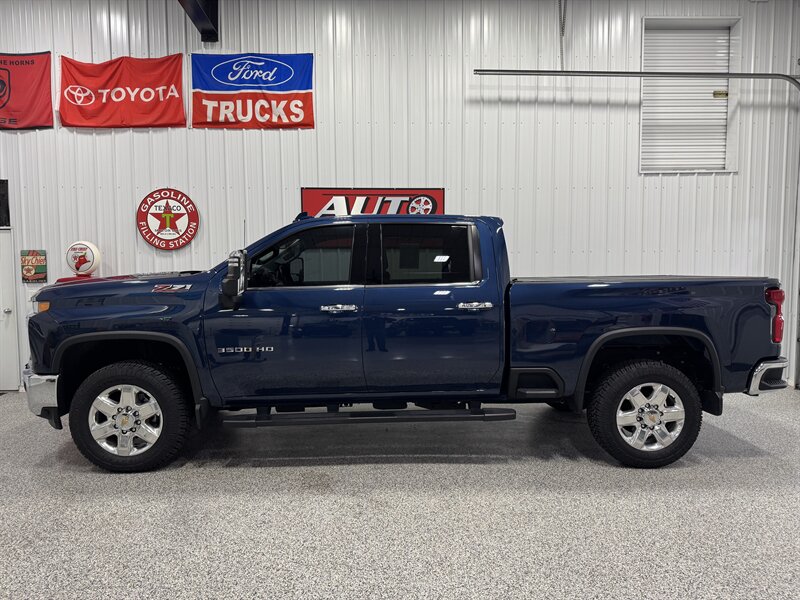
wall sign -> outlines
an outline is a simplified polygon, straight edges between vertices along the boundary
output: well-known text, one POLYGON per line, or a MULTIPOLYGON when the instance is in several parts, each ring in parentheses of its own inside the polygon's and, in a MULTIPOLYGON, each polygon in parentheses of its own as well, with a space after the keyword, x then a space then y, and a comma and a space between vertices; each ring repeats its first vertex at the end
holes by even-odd
POLYGON ((74 127, 117 128, 122 127, 161 127, 184 126, 186 122, 184 109, 182 85, 182 55, 177 54, 160 58, 147 59, 122 57, 101 63, 83 63, 62 56, 61 96, 59 110, 62 125, 74 127))
POLYGON ((272 129, 301 128, 314 128, 312 80, 313 54, 192 54, 192 125, 198 128, 272 129))
POLYGON ((32 54, 0 54, 0 129, 19 129, 49 127, 53 127, 53 113, 51 87, 51 52, 43 52, 32 54))
POLYGON ((83 276, 87 276, 93 273, 99 267, 101 257, 99 249, 93 243, 85 241, 79 241, 74 243, 67 249, 66 256, 66 261, 68 266, 76 275, 83 276))
POLYGON ((137 229, 144 240, 149 244, 157 249, 170 251, 179 249, 189 244, 197 234, 199 227, 199 214, 193 201, 185 194, 178 190, 170 188, 161 188, 150 193, 139 204, 136 215, 137 229))
POLYGON ((20 260, 22 280, 23 283, 47 283, 47 259, 45 250, 22 250, 20 260))
POLYGON ((301 188, 301 210, 315 217, 328 216, 340 216, 364 214, 402 214, 415 215, 444 214, 444 188, 301 188))

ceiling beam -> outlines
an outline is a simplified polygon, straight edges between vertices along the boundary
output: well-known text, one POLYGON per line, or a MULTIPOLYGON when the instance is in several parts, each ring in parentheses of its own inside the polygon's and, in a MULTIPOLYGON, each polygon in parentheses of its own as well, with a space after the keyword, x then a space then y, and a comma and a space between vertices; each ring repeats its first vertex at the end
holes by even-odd
POLYGON ((185 11, 201 35, 201 41, 215 43, 219 41, 218 0, 178 0, 185 11))

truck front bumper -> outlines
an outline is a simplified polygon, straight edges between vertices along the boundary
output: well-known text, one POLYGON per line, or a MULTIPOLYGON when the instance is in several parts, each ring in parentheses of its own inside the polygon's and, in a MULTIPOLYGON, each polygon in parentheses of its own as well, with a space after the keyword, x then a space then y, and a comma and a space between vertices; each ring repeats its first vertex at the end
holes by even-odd
POLYGON ((23 371, 22 378, 29 408, 34 414, 47 419, 54 428, 61 429, 60 417, 58 413, 57 390, 58 375, 38 375, 27 366, 23 371))
POLYGON ((784 357, 779 357, 778 359, 763 361, 756 365, 751 374, 747 392, 750 396, 757 396, 761 394, 786 388, 789 384, 783 377, 783 371, 788 365, 788 359, 784 357))

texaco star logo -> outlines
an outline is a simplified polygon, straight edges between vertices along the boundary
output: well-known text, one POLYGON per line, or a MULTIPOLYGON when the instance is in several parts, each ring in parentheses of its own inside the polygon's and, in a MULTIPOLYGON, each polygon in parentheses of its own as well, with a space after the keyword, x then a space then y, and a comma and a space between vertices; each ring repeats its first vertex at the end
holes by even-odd
POLYGON ((95 95, 91 90, 83 86, 75 85, 70 85, 64 91, 64 97, 71 103, 78 106, 83 106, 91 104, 95 101, 95 95))
POLYGON ((137 228, 140 234, 146 242, 158 249, 165 250, 176 250, 190 243, 197 234, 199 227, 199 214, 193 201, 185 194, 177 190, 169 188, 162 188, 152 192, 141 201, 137 211, 137 228))

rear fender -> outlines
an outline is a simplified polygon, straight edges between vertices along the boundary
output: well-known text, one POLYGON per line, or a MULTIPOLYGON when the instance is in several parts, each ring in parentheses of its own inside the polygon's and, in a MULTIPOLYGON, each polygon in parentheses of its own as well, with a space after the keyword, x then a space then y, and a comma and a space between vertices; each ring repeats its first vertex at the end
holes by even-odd
POLYGON ((585 396, 586 386, 592 365, 597 355, 605 345, 612 341, 627 337, 633 337, 645 335, 656 335, 694 338, 702 343, 710 357, 712 368, 712 390, 700 390, 703 409, 711 414, 718 415, 722 414, 722 395, 724 391, 721 380, 721 367, 718 354, 710 337, 702 332, 693 329, 676 327, 639 327, 621 329, 607 332, 599 336, 591 345, 582 364, 576 385, 575 394, 568 400, 568 404, 573 411, 578 412, 582 411, 585 406, 585 396))

